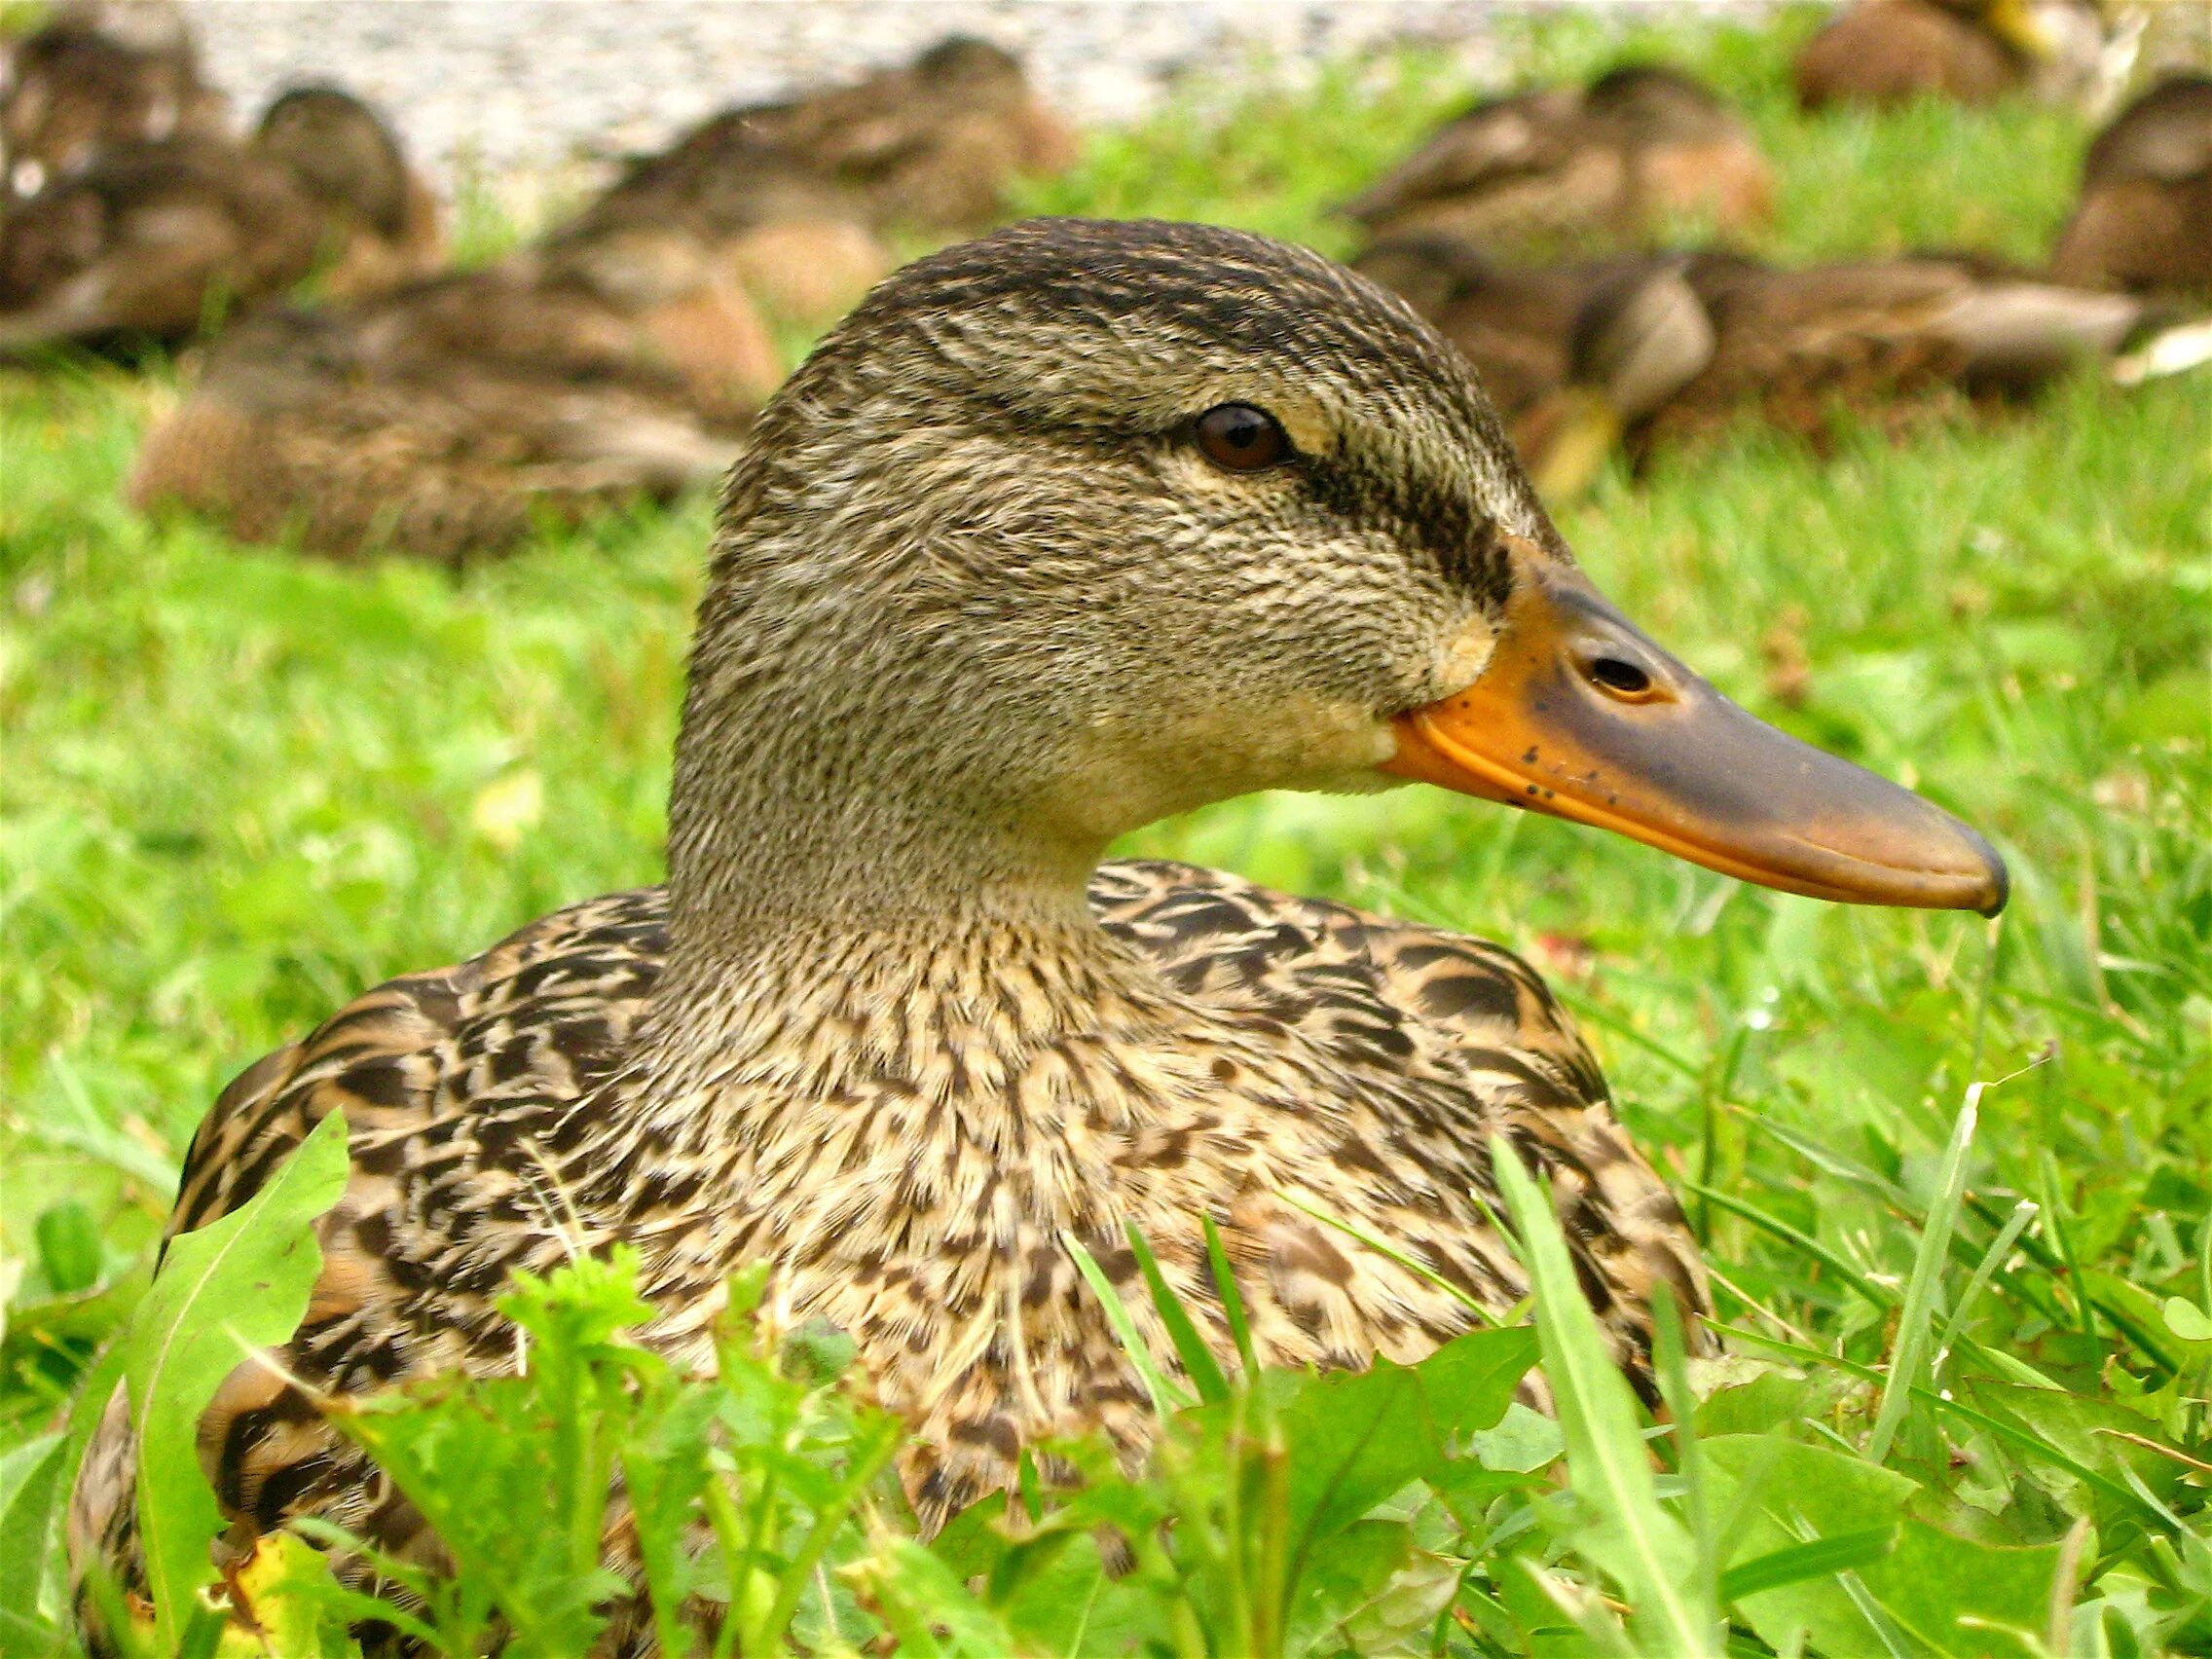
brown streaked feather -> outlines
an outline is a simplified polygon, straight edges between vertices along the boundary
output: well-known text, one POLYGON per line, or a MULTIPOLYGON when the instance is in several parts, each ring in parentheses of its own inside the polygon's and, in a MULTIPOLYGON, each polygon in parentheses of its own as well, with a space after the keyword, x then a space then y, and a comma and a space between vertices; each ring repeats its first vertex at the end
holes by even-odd
MULTIPOLYGON (((1678 1209, 1619 1131, 1596 1062, 1531 968, 1500 947, 1167 863, 1106 865, 1090 889, 1097 920, 1221 1023, 1221 1046, 1195 1045, 1188 1061, 1203 1084, 1185 1122, 1122 1139, 1114 1158, 1134 1194, 1165 1175, 1196 1207, 1154 1238, 1172 1279, 1205 1316, 1221 1316, 1189 1218, 1217 1213, 1263 1346, 1279 1361, 1361 1366, 1377 1348, 1410 1360, 1465 1326, 1462 1309, 1388 1268, 1254 1186, 1255 1164, 1301 1155, 1311 1198, 1392 1235, 1478 1300, 1501 1308, 1520 1295, 1519 1272, 1465 1195, 1488 1182, 1486 1134, 1496 1128, 1551 1177, 1576 1258, 1626 1360, 1649 1351, 1643 1306, 1660 1276, 1688 1308, 1704 1307, 1703 1280, 1678 1209), (1358 1085, 1341 1111, 1295 1097, 1303 1068, 1358 1085), (1287 1041, 1306 1060, 1286 1073, 1272 1051, 1287 1041)), ((511 1362, 511 1336, 491 1305, 510 1274, 628 1235, 652 1249, 650 1210, 611 1219, 566 1166, 591 1142, 590 1096, 615 1075, 660 974, 664 890, 645 888, 550 915, 463 965, 391 980, 241 1074, 221 1095, 191 1146, 169 1235, 201 1226, 242 1203, 329 1110, 344 1110, 352 1135, 353 1178, 320 1230, 326 1263, 307 1321, 271 1366, 242 1362, 202 1418, 202 1455, 234 1530, 226 1555, 300 1514, 321 1515, 410 1560, 438 1560, 418 1515, 325 1427, 301 1390, 355 1394, 438 1371, 496 1372, 511 1362)), ((852 1324, 879 1392, 924 1425, 903 1465, 918 1506, 932 1525, 1010 1477, 1019 1445, 1043 1432, 1101 1424, 1130 1447, 1144 1442, 1149 1408, 1053 1238, 1042 1235, 1003 1282, 1031 1332, 1041 1423, 1000 1342, 965 1351, 957 1330, 1002 1302, 934 1258, 794 1263, 799 1278, 827 1264, 866 1308, 852 1324)), ((139 1592, 127 1416, 105 1421, 71 1516, 74 1545, 139 1592)), ((1134 1272, 1125 1245, 1101 1221, 1090 1244, 1111 1274, 1134 1272)), ((697 1359, 696 1320, 682 1319, 671 1346, 697 1359)))

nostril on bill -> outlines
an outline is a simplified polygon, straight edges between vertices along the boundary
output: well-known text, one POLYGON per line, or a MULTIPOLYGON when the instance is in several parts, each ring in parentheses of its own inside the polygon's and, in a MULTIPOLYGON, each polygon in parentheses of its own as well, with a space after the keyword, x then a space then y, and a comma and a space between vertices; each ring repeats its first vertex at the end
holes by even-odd
POLYGON ((1645 670, 1634 663, 1617 657, 1604 656, 1591 661, 1588 668, 1589 677, 1603 688, 1625 697, 1641 696, 1651 690, 1651 680, 1645 670))

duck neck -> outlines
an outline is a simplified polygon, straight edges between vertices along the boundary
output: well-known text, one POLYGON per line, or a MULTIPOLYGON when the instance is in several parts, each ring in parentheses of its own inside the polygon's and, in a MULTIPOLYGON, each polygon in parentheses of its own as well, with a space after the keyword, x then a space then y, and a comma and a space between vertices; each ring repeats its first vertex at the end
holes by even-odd
POLYGON ((1130 1037, 1164 1020, 1171 991, 1139 954, 1106 935, 1090 914, 1085 888, 1104 850, 1103 837, 1081 830, 1060 832, 1014 809, 988 758, 930 730, 946 717, 918 698, 841 717, 819 716, 823 684, 810 682, 807 700, 724 696, 700 709, 696 669, 671 804, 668 950, 634 1069, 643 1109, 687 1138, 747 1134, 885 1087, 941 1091, 949 1111, 977 1117, 1010 1110, 990 1082, 1077 1032, 1130 1037))

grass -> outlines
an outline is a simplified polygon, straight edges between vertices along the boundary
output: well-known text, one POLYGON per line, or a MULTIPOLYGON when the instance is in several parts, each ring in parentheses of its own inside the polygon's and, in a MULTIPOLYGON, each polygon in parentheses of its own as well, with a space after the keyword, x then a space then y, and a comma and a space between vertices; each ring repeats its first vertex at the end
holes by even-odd
MULTIPOLYGON (((1708 1243, 1734 1355, 1697 1375, 1701 1503, 1674 1448, 1653 1502, 1692 1536, 1740 1650, 1973 1647, 2016 1653, 2212 1648, 2203 1510, 2212 1260, 2212 405, 2201 379, 2121 393, 2086 378, 1991 423, 1931 422, 1899 442, 1840 421, 1823 455, 1750 428, 1603 486, 1561 523, 1599 582, 1656 635, 1759 715, 1917 787, 1991 833, 2014 867, 2017 898, 2003 921, 1842 909, 1749 889, 1614 839, 1415 790, 1354 800, 1262 796, 1145 830, 1131 846, 1500 938, 1551 972, 1602 1054, 1633 1135, 1674 1178, 1708 1243), (1967 1604, 2027 1563, 2051 1611, 2023 1634, 1967 1604), (1977 1133, 1947 1158, 1968 1086, 1981 1079, 1977 1133), (1986 1259, 2020 1199, 2034 1220, 1986 1259), (1862 1456, 1879 1408, 1887 1460, 1862 1456)), ((117 485, 172 379, 92 367, 0 387, 0 715, 6 737, 0 1261, 11 1311, 0 1397, 0 1531, 28 1487, 29 1456, 131 1297, 197 1119, 238 1068, 387 976, 462 957, 562 903, 658 877, 669 746, 709 504, 613 518, 458 577, 395 563, 349 571, 128 512, 117 485)), ((1534 70, 1577 74, 1623 52, 1687 55, 1749 110, 1781 171, 1780 213, 1758 251, 1797 260, 1959 243, 2033 259, 2063 215, 2084 129, 2067 111, 2020 105, 1797 119, 1781 88, 1795 14, 1772 29, 1545 22, 1520 43, 1534 70)), ((1598 1591, 1638 1601, 1595 1532, 1510 1484, 1538 1427, 1472 1431, 1469 1484, 1388 1522, 1462 1568, 1420 1629, 1305 1613, 1210 1618, 1189 1551, 1268 1537, 1232 1488, 1319 1430, 1218 1427, 1238 1382, 1140 1491, 1186 1522, 1129 1582, 1165 1587, 1161 1641, 1263 1629, 1272 1642, 1502 1651, 1630 1641, 1598 1591)), ((1076 173, 1036 191, 1039 209, 1220 219, 1346 251, 1347 229, 1324 213, 1468 94, 1440 62, 1413 55, 1279 101, 1189 97, 1143 128, 1096 137, 1076 173)), ((954 1594, 995 1545, 954 1541, 934 1554, 841 1510, 834 1559, 885 1625, 935 1641, 1051 1646, 1002 1599, 979 1610, 954 1594)), ((1329 1534, 1323 1568, 1358 1561, 1372 1514, 1329 1534)), ((983 1564, 1016 1589, 1047 1567, 1017 1551, 983 1564)))

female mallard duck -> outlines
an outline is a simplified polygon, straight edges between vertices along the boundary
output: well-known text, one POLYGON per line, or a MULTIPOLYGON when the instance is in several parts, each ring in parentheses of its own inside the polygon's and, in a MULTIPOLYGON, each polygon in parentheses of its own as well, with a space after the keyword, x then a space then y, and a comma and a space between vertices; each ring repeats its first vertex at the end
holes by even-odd
POLYGON ((2177 75, 2160 82, 2122 111, 2092 143, 2086 157, 2080 202, 2054 247, 2051 271, 2061 280, 2088 286, 2212 297, 2212 75, 2177 75))
POLYGON ((803 324, 819 324, 841 314, 892 263, 880 238, 895 233, 975 232, 1006 215, 1008 187, 1018 177, 1061 171, 1075 159, 1073 134, 1036 98, 1017 58, 981 40, 955 36, 933 47, 910 65, 881 71, 858 83, 784 102, 730 109, 700 125, 660 154, 640 161, 561 237, 567 240, 603 240, 637 226, 681 227, 721 255, 765 306, 803 324))
MULTIPOLYGON (((1972 830, 1904 791, 1759 724, 1637 631, 1577 571, 1458 356, 1395 299, 1315 254, 1210 226, 1045 220, 928 257, 878 288, 771 401, 728 485, 695 641, 672 791, 668 885, 591 901, 532 924, 476 959, 391 981, 244 1073, 221 1097, 188 1154, 172 1235, 240 1205, 324 1113, 343 1108, 352 1140, 352 1184, 321 1225, 323 1277, 297 1337, 223 1383, 200 1429, 235 1549, 295 1515, 322 1515, 407 1560, 439 1559, 421 1518, 318 1420, 314 1398, 512 1364, 512 1332, 493 1304, 508 1274, 627 1240, 659 1311, 643 1340, 698 1366, 733 1267, 770 1264, 769 1329, 821 1317, 850 1333, 875 1394, 913 1424, 902 1470, 927 1526, 1012 1478, 1024 1443, 1099 1428, 1133 1452, 1150 1433, 1145 1393, 1060 1241, 1080 1237, 1118 1281, 1134 1282, 1123 1224, 1138 1225, 1219 1348, 1232 1353, 1198 1224, 1220 1226, 1263 1357, 1346 1368, 1425 1353, 1470 1321, 1454 1297, 1309 1219, 1309 1203, 1373 1229, 1493 1309, 1511 1306, 1526 1282, 1490 1220, 1492 1130, 1549 1174, 1593 1300, 1623 1362, 1643 1378, 1653 1285, 1702 1304, 1702 1272, 1679 1209, 1621 1134, 1594 1060, 1531 970, 1496 946, 1170 864, 1099 864, 1113 837, 1163 815, 1261 788, 1370 791, 1414 778, 1611 829, 1740 876, 1827 899, 1996 910, 2005 870, 1972 830)), ((139 1586, 128 1404, 118 1392, 77 1485, 70 1530, 77 1563, 139 1586)), ((649 1619, 618 1610, 608 1652, 649 1653, 649 1619)), ((1130 1309, 1171 1371, 1170 1345, 1138 1296, 1130 1309)))
POLYGON ((372 293, 432 269, 442 251, 426 191, 409 172, 392 135, 371 109, 344 93, 318 89, 278 99, 257 136, 242 148, 220 139, 190 137, 120 145, 0 213, 0 351, 123 336, 173 340, 190 336, 223 308, 277 293, 323 269, 335 293, 372 293))
POLYGON ((284 92, 267 109, 251 142, 255 151, 282 164, 319 207, 325 224, 320 287, 339 298, 382 292, 439 270, 446 255, 437 201, 427 184, 410 168, 395 133, 374 109, 350 93, 329 86, 307 86, 284 92))
POLYGON ((1799 101, 1810 110, 1842 103, 1897 104, 1927 95, 1978 104, 2025 88, 2062 89, 2086 85, 2098 75, 2104 36, 2094 0, 1856 0, 1802 46, 1792 67, 1799 101))
POLYGON ((528 254, 497 267, 420 283, 384 297, 309 311, 278 307, 252 314, 212 343, 187 398, 148 435, 128 490, 140 509, 182 506, 218 520, 242 540, 295 539, 308 549, 344 558, 387 550, 454 565, 509 546, 545 522, 571 522, 627 496, 664 497, 711 481, 728 467, 747 423, 781 376, 767 328, 741 294, 678 243, 656 262, 631 257, 612 281, 587 263, 528 254))
POLYGON ((1556 88, 1480 102, 1438 131, 1426 144, 1343 209, 1381 239, 1436 233, 1463 240, 1490 253, 1540 258, 1582 248, 1645 244, 1684 216, 1703 218, 1719 231, 1740 230, 1764 220, 1771 211, 1771 172, 1745 124, 1704 86, 1677 70, 1642 65, 1613 69, 1580 90, 1556 88))
POLYGON ((853 86, 740 113, 753 137, 855 194, 868 222, 879 228, 940 233, 979 230, 1007 213, 1007 189, 1017 177, 1049 175, 1072 165, 1077 150, 1073 133, 1037 97, 1017 57, 983 40, 958 35, 939 42, 905 67, 883 71, 853 86))
POLYGON ((1646 264, 1633 256, 1556 266, 1498 265, 1456 238, 1430 235, 1389 239, 1357 257, 1352 268, 1402 297, 1470 362, 1526 465, 1547 453, 1576 366, 1574 347, 1578 322, 1594 298, 1646 264))
POLYGON ((1570 387, 1552 405, 1525 419, 1531 467, 1547 494, 1570 495, 1587 483, 1615 442, 1624 438, 1636 460, 1663 443, 1715 427, 1748 412, 1796 436, 1820 442, 1839 406, 1866 412, 1907 408, 1930 395, 1976 398, 2024 396, 2083 362, 2111 358, 2159 313, 2136 298, 2069 287, 1976 257, 1933 255, 1779 271, 1736 255, 1710 253, 1649 260, 1620 269, 1597 284, 1572 327, 1570 387))
POLYGON ((0 78, 0 196, 29 197, 49 181, 88 166, 100 153, 119 144, 182 136, 221 137, 227 129, 228 106, 221 94, 202 82, 192 36, 175 5, 160 0, 100 4, 79 1, 58 7, 39 29, 7 47, 5 72, 0 78))

